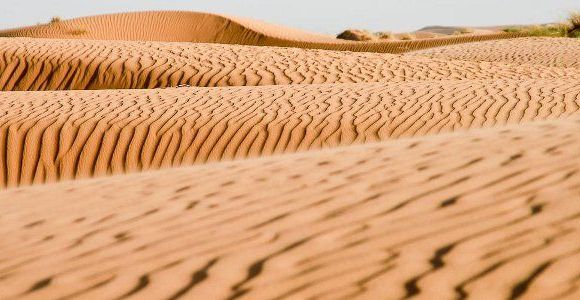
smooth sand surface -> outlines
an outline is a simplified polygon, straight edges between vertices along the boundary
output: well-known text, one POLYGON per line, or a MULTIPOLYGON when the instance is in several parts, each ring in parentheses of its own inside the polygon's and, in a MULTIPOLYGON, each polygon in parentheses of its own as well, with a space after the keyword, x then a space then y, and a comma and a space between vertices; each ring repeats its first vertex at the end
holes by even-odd
POLYGON ((329 299, 363 297, 368 299, 420 297, 498 299, 577 299, 580 267, 580 175, 580 118, 432 136, 274 157, 66 183, 11 190, 0 194, 0 248, 0 298, 49 299, 64 297, 115 299, 119 297, 148 298, 258 299, 324 297, 329 299))
POLYGON ((400 55, 291 48, 295 47, 396 53, 482 39, 478 38, 379 43, 335 42, 331 38, 249 20, 206 14, 168 12, 107 15, 1 32, 0 55, 0 299, 404 299, 579 299, 580 295, 580 79, 578 40, 529 38, 465 44, 400 55))
POLYGON ((332 36, 313 33, 245 18, 207 13, 182 11, 163 11, 159 12, 146 12, 126 13, 103 15, 66 20, 61 20, 52 23, 0 31, 0 37, 21 37, 75 39, 123 40, 144 41, 189 42, 291 47, 371 52, 399 53, 411 50, 417 50, 440 46, 487 40, 510 38, 524 36, 520 33, 510 33, 480 34, 464 36, 454 36, 429 39, 404 41, 389 41, 355 42, 336 39, 332 36))
POLYGON ((454 61, 402 55, 269 47, 183 43, 34 39, 24 38, 11 38, 0 42, 0 89, 5 91, 22 90, 107 89, 133 89, 175 86, 182 84, 207 87, 218 86, 241 86, 332 83, 384 82, 419 80, 484 79, 534 79, 563 78, 580 80, 580 71, 576 68, 555 68, 533 65, 524 65, 488 62, 454 61))
POLYGON ((258 44, 264 38, 293 40, 297 41, 340 42, 333 36, 313 33, 279 25, 275 25, 245 18, 200 12, 173 11, 121 13, 85 17, 20 28, 11 29, 0 31, 0 36, 10 37, 65 38, 112 40, 155 41, 176 42, 221 43, 258 44))
POLYGON ((442 47, 408 53, 407 55, 419 56, 442 59, 478 61, 499 62, 522 64, 534 64, 552 67, 571 67, 580 68, 580 39, 562 38, 521 38, 515 39, 488 41, 442 47))
POLYGON ((578 115, 580 108, 580 87, 577 80, 475 80, 348 84, 215 88, 172 88, 168 89, 35 92, 0 92, 0 186, 10 186, 138 171, 224 160, 238 159, 399 138, 506 125, 578 115))

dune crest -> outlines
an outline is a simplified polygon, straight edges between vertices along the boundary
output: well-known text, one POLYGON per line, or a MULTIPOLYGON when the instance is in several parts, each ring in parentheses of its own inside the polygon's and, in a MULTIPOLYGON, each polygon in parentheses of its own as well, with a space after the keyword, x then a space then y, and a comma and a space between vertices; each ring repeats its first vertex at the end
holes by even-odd
POLYGON ((576 68, 553 68, 534 65, 514 65, 492 62, 453 61, 401 55, 268 47, 208 44, 112 41, 40 39, 19 38, 5 40, 0 46, 0 90, 9 91, 28 90, 135 89, 167 87, 185 84, 204 87, 339 83, 392 82, 425 80, 478 79, 546 79, 553 78, 580 79, 580 71, 576 68))
POLYGON ((255 157, 377 141, 396 138, 426 135, 573 116, 580 113, 580 87, 575 80, 466 80, 421 82, 218 88, 182 88, 151 90, 43 92, 0 93, 0 153, 0 185, 12 186, 105 175, 211 162, 255 157))
POLYGON ((448 46, 413 52, 406 54, 412 56, 418 56, 441 59, 496 62, 501 62, 523 64, 534 64, 552 67, 563 67, 567 68, 571 67, 580 68, 580 39, 564 38, 525 38, 478 42, 467 44, 448 46))
POLYGON ((396 53, 454 44, 488 40, 521 37, 526 35, 519 33, 500 33, 480 35, 441 37, 431 39, 407 41, 393 41, 357 42, 340 40, 328 35, 318 34, 279 25, 270 24, 252 19, 198 12, 175 11, 122 13, 79 18, 68 20, 60 20, 52 23, 0 31, 0 37, 24 37, 70 39, 124 40, 141 41, 188 42, 290 47, 350 51, 396 53))

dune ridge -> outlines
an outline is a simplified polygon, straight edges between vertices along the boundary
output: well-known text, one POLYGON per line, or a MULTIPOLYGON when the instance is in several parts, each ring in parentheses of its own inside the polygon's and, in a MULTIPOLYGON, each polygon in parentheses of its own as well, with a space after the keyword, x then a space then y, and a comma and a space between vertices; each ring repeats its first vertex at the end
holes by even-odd
POLYGON ((570 119, 479 130, 297 154, 91 180, 15 189, 0 193, 0 232, 2 236, 0 258, 0 297, 57 298, 70 296, 92 298, 152 297, 165 298, 188 296, 225 299, 340 297, 398 298, 425 297, 506 299, 513 298, 573 299, 578 297, 580 214, 580 156, 580 119, 570 119))
POLYGON ((37 92, 0 92, 0 158, 0 186, 11 186, 138 171, 277 154, 447 132, 574 116, 580 111, 580 87, 577 80, 467 80, 419 82, 216 88, 181 88, 150 90, 125 90, 37 92))
POLYGON ((186 42, 232 44, 263 46, 293 47, 332 50, 370 52, 399 53, 410 51, 455 44, 498 39, 521 37, 526 36, 521 33, 507 33, 501 32, 493 34, 441 37, 429 39, 405 41, 390 41, 356 42, 339 40, 331 36, 313 33, 245 18, 200 12, 174 11, 152 11, 148 12, 120 13, 79 18, 52 23, 0 31, 0 37, 24 37, 70 39, 129 40, 142 41, 186 42))
POLYGON ((136 89, 175 86, 185 84, 193 86, 235 86, 375 82, 419 80, 480 79, 520 79, 557 78, 580 79, 580 71, 576 68, 553 68, 534 65, 512 65, 503 63, 485 62, 454 61, 387 54, 346 52, 289 48, 181 43, 31 39, 8 39, 0 45, 0 91, 24 90, 105 89, 136 89))
POLYGON ((523 64, 535 64, 552 67, 571 67, 580 68, 580 39, 564 38, 523 38, 519 39, 513 39, 479 42, 468 44, 449 46, 407 53, 406 55, 418 56, 441 59, 477 61, 500 62, 523 64))

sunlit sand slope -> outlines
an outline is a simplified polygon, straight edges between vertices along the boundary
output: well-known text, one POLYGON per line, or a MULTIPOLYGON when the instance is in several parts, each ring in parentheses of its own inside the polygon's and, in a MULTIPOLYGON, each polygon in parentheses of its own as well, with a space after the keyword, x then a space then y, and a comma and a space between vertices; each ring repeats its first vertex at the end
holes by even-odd
POLYGON ((397 138, 565 117, 578 114, 580 107, 580 87, 575 80, 498 80, 478 81, 468 80, 378 84, 348 84, 221 88, 181 88, 154 90, 43 92, 0 92, 0 184, 9 186, 120 173, 207 162, 268 155, 397 138))
POLYGON ((104 299, 131 296, 138 298, 271 299, 285 296, 300 299, 321 296, 332 299, 365 296, 369 299, 398 299, 416 296, 428 298, 529 299, 575 299, 579 298, 580 223, 580 121, 576 119, 428 137, 243 161, 11 190, 0 194, 0 298, 42 299, 68 297, 104 299))
POLYGON ((408 55, 421 56, 444 59, 457 60, 484 61, 502 62, 522 64, 535 64, 553 67, 573 67, 580 68, 580 39, 564 38, 522 38, 516 39, 490 41, 459 45, 449 46, 409 53, 408 55))
POLYGON ((240 86, 328 83, 379 82, 391 81, 465 79, 495 79, 500 78, 513 79, 556 78, 580 79, 580 71, 575 68, 552 68, 533 65, 523 66, 489 62, 449 61, 445 60, 387 54, 345 52, 288 48, 179 43, 30 39, 7 39, 0 44, 0 90, 112 89, 165 87, 186 84, 194 86, 240 86))
POLYGON ((358 42, 339 40, 332 36, 312 33, 283 26, 270 24, 254 20, 237 17, 196 12, 176 11, 167 11, 163 12, 144 12, 104 15, 80 18, 21 28, 0 31, 0 37, 19 37, 118 40, 187 42, 233 44, 264 46, 277 46, 340 50, 397 53, 453 44, 518 37, 521 33, 499 33, 488 35, 460 36, 447 37, 424 40, 400 41, 358 42))

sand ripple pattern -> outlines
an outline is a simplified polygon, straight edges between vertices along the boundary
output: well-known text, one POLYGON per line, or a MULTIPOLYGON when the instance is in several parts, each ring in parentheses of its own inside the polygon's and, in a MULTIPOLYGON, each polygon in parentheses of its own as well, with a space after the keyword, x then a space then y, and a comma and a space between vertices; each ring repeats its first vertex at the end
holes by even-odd
POLYGON ((525 81, 490 80, 486 81, 440 81, 384 84, 380 83, 222 88, 182 88, 145 90, 30 92, 0 92, 0 186, 12 186, 105 175, 260 156, 378 141, 393 138, 416 136, 573 116, 580 112, 580 87, 575 80, 531 80, 525 81))
POLYGON ((278 85, 332 83, 392 82, 423 80, 480 79, 550 79, 563 78, 580 80, 580 71, 575 68, 553 68, 534 65, 522 66, 491 62, 467 62, 373 53, 358 53, 290 48, 260 47, 206 44, 147 42, 22 39, 7 39, 0 44, 0 90, 7 91, 35 90, 102 89, 139 89, 175 86, 183 84, 200 87, 278 85))
POLYGON ((516 39, 490 41, 459 45, 449 46, 414 52, 409 53, 408 55, 419 56, 442 59, 458 60, 500 62, 523 64, 534 64, 552 67, 571 67, 580 68, 580 39, 564 38, 522 38, 516 39))
POLYGON ((252 160, 13 190, 0 194, 0 287, 0 298, 52 299, 73 297, 102 299, 149 298, 174 299, 188 297, 209 299, 348 298, 362 296, 372 299, 432 298, 525 299, 578 299, 580 280, 580 175, 580 119, 574 119, 413 139, 252 160))
POLYGON ((512 38, 524 36, 520 33, 500 33, 480 35, 454 36, 421 40, 397 41, 360 42, 338 40, 332 36, 312 33, 287 27, 244 18, 207 13, 178 11, 164 12, 140 12, 102 15, 61 21, 51 24, 45 24, 8 30, 0 31, 0 37, 19 37, 79 39, 121 40, 211 43, 263 46, 275 46, 320 49, 343 51, 351 51, 397 53, 456 44, 488 40, 512 38))

